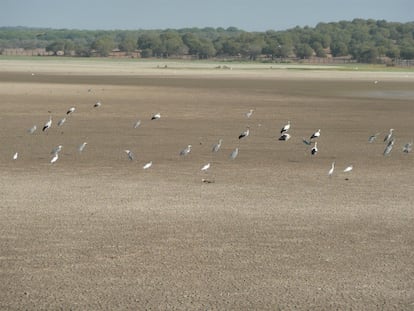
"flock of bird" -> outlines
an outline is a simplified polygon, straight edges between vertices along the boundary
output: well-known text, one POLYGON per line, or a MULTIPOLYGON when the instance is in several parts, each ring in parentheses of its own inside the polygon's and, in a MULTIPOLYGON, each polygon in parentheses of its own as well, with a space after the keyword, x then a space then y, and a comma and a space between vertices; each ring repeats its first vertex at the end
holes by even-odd
MULTIPOLYGON (((318 139, 321 135, 321 129, 319 129, 311 134, 308 139, 304 138, 301 141, 310 148, 310 154, 312 157, 318 155, 318 139)), ((382 141, 386 144, 383 153, 384 156, 389 156, 394 146, 395 141, 394 134, 394 129, 390 129, 382 141)), ((293 136, 288 132, 291 128, 291 122, 289 121, 281 128, 280 132, 279 141, 288 141, 293 136)), ((51 157, 50 162, 52 164, 56 163, 59 159, 59 155, 64 146, 60 145, 52 149, 50 153, 51 157)), ((61 127, 71 115, 75 113, 77 107, 71 107, 66 111, 66 115, 57 122, 57 127, 61 127)), ((192 150, 192 145, 189 144, 179 152, 179 156, 184 157, 188 156, 192 150)), ((53 123, 51 115, 43 126, 41 130, 46 133, 51 128, 53 123)), ((250 128, 248 125, 245 130, 240 133, 238 137, 239 140, 245 140, 250 134, 250 128)), ((220 138, 216 144, 214 144, 211 150, 212 153, 217 153, 221 148, 223 140, 220 138)), ((231 151, 229 158, 231 160, 235 160, 240 152, 238 147, 231 151)), ((413 142, 409 142, 404 145, 403 150, 404 153, 408 153, 412 151, 413 142)), ((128 149, 124 149, 128 159, 132 161, 135 157, 132 151, 128 149)), ((368 138, 368 143, 372 143, 376 141, 380 133, 375 133, 368 138)), ((200 171, 206 172, 211 168, 211 163, 207 163, 201 166, 200 171)), ((335 161, 331 163, 331 167, 328 172, 329 177, 333 176, 335 169, 335 161)), ((89 142, 83 142, 78 148, 78 152, 82 153, 89 142)), ((161 119, 161 113, 154 113, 150 120, 153 121, 161 119)), ((246 119, 250 119, 256 110, 250 109, 245 115, 246 119)), ((153 162, 151 161, 144 164, 142 169, 146 170, 152 167, 153 162)), ((34 134, 38 127, 35 125, 27 130, 29 134, 34 134)), ((346 173, 353 171, 353 166, 349 165, 342 171, 346 173)), ((141 119, 135 122, 133 127, 138 128, 141 124, 141 119)), ((93 108, 98 108, 103 104, 99 101, 93 105, 93 108)), ((17 160, 19 156, 18 152, 14 152, 12 159, 17 160)), ((203 182, 211 182, 206 179, 202 179, 203 182)))

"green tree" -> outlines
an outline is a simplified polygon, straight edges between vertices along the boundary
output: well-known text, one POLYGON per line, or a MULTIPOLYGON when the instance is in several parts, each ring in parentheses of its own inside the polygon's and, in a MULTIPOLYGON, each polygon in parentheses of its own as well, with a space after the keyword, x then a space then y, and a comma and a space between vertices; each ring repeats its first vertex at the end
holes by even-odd
POLYGON ((92 44, 92 49, 96 50, 97 53, 101 56, 105 57, 109 55, 112 50, 115 46, 115 42, 114 42, 113 38, 112 38, 108 36, 103 36, 105 37, 100 37, 95 40, 92 44))

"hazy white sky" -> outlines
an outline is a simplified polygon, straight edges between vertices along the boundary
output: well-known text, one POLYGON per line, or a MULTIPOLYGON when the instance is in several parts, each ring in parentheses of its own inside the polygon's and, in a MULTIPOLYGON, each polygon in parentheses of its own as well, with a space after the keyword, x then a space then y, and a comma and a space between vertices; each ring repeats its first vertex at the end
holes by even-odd
POLYGON ((283 30, 297 26, 314 26, 319 22, 328 22, 361 18, 384 19, 388 21, 406 22, 414 20, 414 0, 347 0, 343 1, 329 0, 207 0, 200 1, 192 0, 117 0, 113 1, 99 0, 0 0, 0 26, 19 26, 82 29, 157 29, 195 27, 227 27, 232 26, 249 31, 283 30))

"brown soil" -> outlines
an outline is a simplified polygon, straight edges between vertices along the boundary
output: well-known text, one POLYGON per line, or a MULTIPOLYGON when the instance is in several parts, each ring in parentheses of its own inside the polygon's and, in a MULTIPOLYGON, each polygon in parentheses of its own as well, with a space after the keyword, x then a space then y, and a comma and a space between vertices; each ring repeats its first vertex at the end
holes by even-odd
POLYGON ((377 83, 362 76, 312 79, 317 73, 302 72, 289 77, 283 73, 264 77, 244 75, 205 75, 195 72, 173 75, 118 75, 7 72, 0 73, 0 118, 2 130, 0 136, 0 309, 20 310, 25 309, 140 310, 144 309, 219 310, 337 310, 408 310, 414 308, 414 211, 413 154, 404 154, 401 147, 414 138, 412 79, 386 79, 377 83), (383 138, 390 128, 395 128, 396 142, 390 156, 383 157, 383 138), (312 157, 308 146, 301 142, 319 128, 318 154, 312 157), (289 142, 278 141, 280 128, 289 120, 292 124, 289 142), (58 161, 50 165, 50 152, 56 145, 64 145, 58 161), (62 127, 55 126, 71 105, 77 108, 62 127), (49 110, 54 125, 46 134, 40 130, 49 117, 49 110), (189 144, 194 147, 188 157, 180 157, 178 152, 189 144), (211 154, 211 146, 223 138, 222 149, 216 154, 211 154), (236 138, 249 125, 250 136, 240 141, 236 138), (376 143, 368 144, 368 136, 381 131, 376 143), (240 151, 235 161, 229 160, 229 154, 237 146, 240 151), (136 160, 129 161, 124 149, 133 150, 136 160), (332 179, 327 174, 333 161, 337 164, 332 179), (84 141, 89 143, 80 155, 76 148, 84 141), (32 136, 25 131, 35 124, 39 128, 32 136), (151 114, 161 112, 161 120, 150 121, 151 114), (209 161, 212 167, 205 173, 199 169, 209 161), (355 170, 346 174, 341 170, 352 164, 355 170), (247 120, 244 113, 255 108, 253 116, 247 120), (151 169, 143 170, 142 165, 153 160, 151 169), (143 122, 138 129, 132 127, 139 118, 143 122), (14 152, 19 152, 19 159, 12 161, 14 152), (92 108, 100 100, 102 107, 92 108))

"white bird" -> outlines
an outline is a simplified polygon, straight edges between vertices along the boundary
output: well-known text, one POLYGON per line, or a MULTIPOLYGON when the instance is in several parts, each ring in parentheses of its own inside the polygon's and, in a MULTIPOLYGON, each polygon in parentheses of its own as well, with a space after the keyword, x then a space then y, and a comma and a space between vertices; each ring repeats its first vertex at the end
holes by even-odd
POLYGON ((152 115, 151 120, 157 120, 161 118, 161 114, 159 113, 155 113, 157 114, 153 114, 153 117, 152 115))
POLYGON ((55 146, 57 147, 53 148, 50 154, 54 155, 55 154, 59 153, 62 149, 63 147, 62 145, 58 145, 60 146, 55 146))
POLYGON ((389 131, 389 133, 385 136, 383 141, 386 142, 390 141, 393 136, 393 131, 395 130, 391 128, 389 131))
POLYGON ((230 157, 230 159, 234 160, 238 155, 239 151, 239 150, 240 149, 236 148, 231 152, 230 157))
POLYGON ((282 128, 280 132, 282 135, 285 131, 286 133, 290 128, 291 124, 290 126, 290 121, 288 121, 288 123, 283 127, 282 128))
POLYGON ((222 143, 222 139, 219 139, 218 143, 213 146, 212 151, 213 152, 215 153, 219 151, 221 147, 222 143))
POLYGON ((346 173, 352 171, 353 170, 353 166, 351 165, 347 167, 342 171, 346 173))
POLYGON ((335 162, 336 161, 332 162, 331 168, 328 173, 328 175, 330 178, 333 174, 335 167, 335 162))
POLYGON ((201 171, 207 171, 210 167, 210 163, 208 163, 204 165, 201 169, 201 171))
POLYGON ((250 118, 253 114, 254 113, 254 109, 250 109, 250 111, 245 114, 246 118, 250 118))
POLYGON ((50 128, 52 124, 52 118, 50 115, 49 119, 44 125, 42 129, 43 133, 44 132, 50 128))
POLYGON ((414 143, 410 142, 406 144, 405 144, 403 148, 403 151, 404 153, 408 153, 412 151, 412 144, 414 143))
POLYGON ((188 145, 187 147, 180 151, 179 155, 182 156, 187 156, 191 151, 192 145, 188 145))
POLYGON ((147 163, 143 166, 143 169, 145 170, 151 167, 152 165, 152 161, 151 161, 147 163))
POLYGON ((137 128, 141 125, 141 120, 137 120, 135 124, 134 125, 135 130, 137 128))
POLYGON ((18 152, 15 152, 14 156, 13 154, 13 160, 17 160, 18 156, 18 152))
POLYGON ((54 155, 51 160, 50 163, 52 164, 54 163, 58 160, 59 156, 58 158, 58 153, 54 154, 54 155))
POLYGON ((61 126, 65 123, 66 119, 67 118, 63 118, 59 120, 57 124, 59 126, 61 126))
POLYGON ((282 141, 286 141, 290 139, 291 137, 291 135, 287 133, 283 133, 279 138, 278 140, 282 141))
POLYGON ((134 156, 132 152, 129 150, 124 150, 128 156, 129 160, 132 160, 130 161, 134 160, 134 156))
POLYGON ((84 149, 88 143, 87 142, 83 142, 78 148, 79 153, 81 153, 84 149))
POLYGON ((100 107, 102 105, 100 101, 96 102, 98 103, 95 103, 93 107, 96 108, 100 107))
POLYGON ((318 129, 319 130, 315 132, 310 136, 310 140, 312 140, 312 139, 320 137, 320 131, 322 130, 318 129))
POLYGON ((395 141, 392 137, 391 139, 388 143, 385 149, 384 150, 383 155, 385 156, 389 155, 393 148, 393 146, 395 141))
POLYGON ((32 134, 37 130, 37 126, 36 125, 32 125, 34 126, 27 130, 28 131, 28 133, 32 134))
POLYGON ((371 143, 372 143, 376 140, 377 136, 381 133, 377 133, 372 135, 368 138, 368 142, 371 143))
POLYGON ((71 107, 71 109, 70 107, 66 113, 68 115, 69 115, 75 111, 77 109, 75 107, 71 107))
POLYGON ((250 127, 247 127, 246 130, 241 133, 238 138, 241 139, 246 137, 249 136, 250 131, 250 127))
POLYGON ((318 151, 317 144, 317 142, 315 142, 314 145, 311 150, 311 155, 315 155, 318 151))

